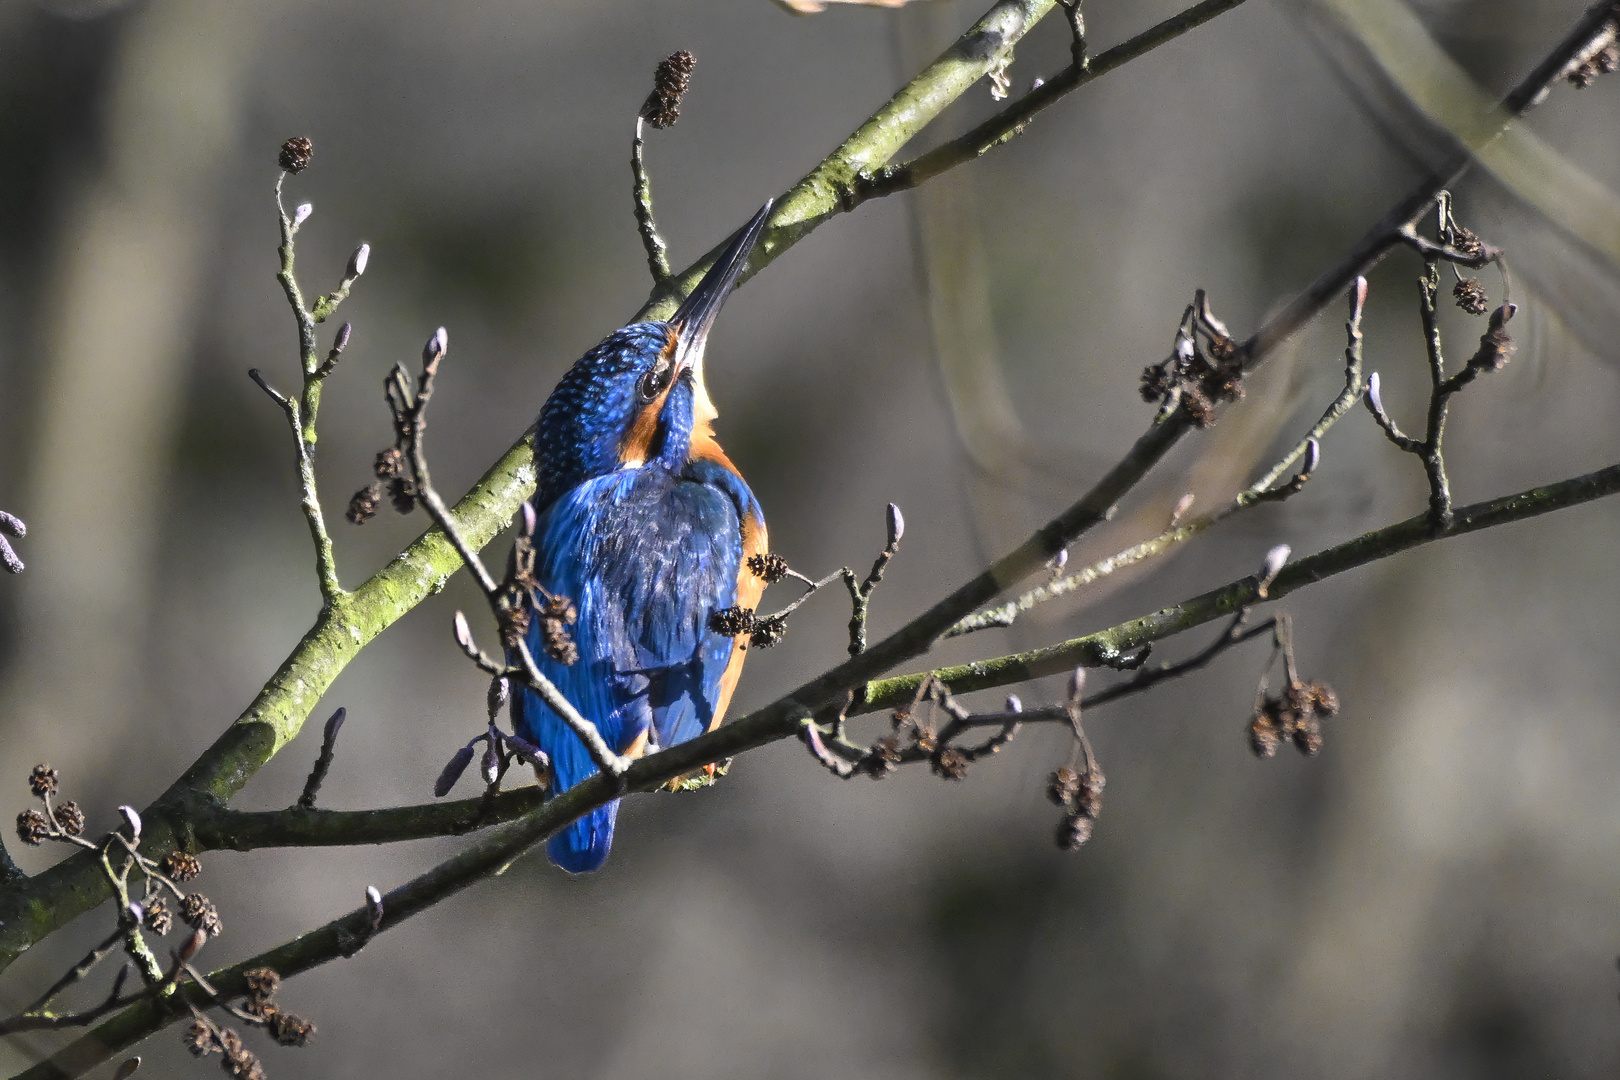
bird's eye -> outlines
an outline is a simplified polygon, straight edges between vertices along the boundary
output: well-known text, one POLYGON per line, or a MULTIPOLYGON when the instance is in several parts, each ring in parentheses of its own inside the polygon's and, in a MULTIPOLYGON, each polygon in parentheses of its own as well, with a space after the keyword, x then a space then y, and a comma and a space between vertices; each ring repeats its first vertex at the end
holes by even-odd
POLYGON ((670 382, 673 366, 666 361, 662 361, 642 376, 638 388, 640 396, 646 401, 651 401, 666 389, 670 382))

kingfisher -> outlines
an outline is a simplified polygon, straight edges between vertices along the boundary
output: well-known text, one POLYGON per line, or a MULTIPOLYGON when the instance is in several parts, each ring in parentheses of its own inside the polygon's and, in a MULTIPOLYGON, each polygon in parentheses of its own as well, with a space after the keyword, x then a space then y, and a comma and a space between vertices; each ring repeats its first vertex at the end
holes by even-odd
MULTIPOLYGON (((526 641, 540 669, 619 754, 631 757, 689 740, 719 724, 735 689, 745 656, 748 635, 727 636, 710 625, 713 613, 732 607, 755 608, 765 585, 748 561, 768 551, 767 529, 759 502, 714 437, 712 422, 718 414, 705 387, 703 361, 708 334, 765 228, 769 201, 731 242, 669 320, 641 322, 617 330, 573 364, 544 404, 535 431, 536 578, 548 593, 572 598, 579 615, 573 631, 579 659, 565 667, 542 649, 540 620, 532 621, 526 641)), ((530 689, 514 696, 514 727, 549 756, 551 794, 561 794, 598 771, 582 741, 530 689)), ((597 870, 609 854, 619 802, 615 800, 565 827, 547 843, 549 859, 571 874, 597 870)))

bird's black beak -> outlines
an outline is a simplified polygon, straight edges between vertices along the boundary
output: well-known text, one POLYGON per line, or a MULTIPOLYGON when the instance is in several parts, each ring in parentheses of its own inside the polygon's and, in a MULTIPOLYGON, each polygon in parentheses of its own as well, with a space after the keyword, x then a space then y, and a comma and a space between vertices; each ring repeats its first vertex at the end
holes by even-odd
MULTIPOLYGON (((739 231, 668 322, 676 331, 675 367, 677 372, 690 368, 702 401, 707 405, 707 394, 703 384, 702 360, 707 337, 723 304, 747 266, 752 252, 763 232, 773 203, 767 201, 751 220, 739 231)), ((707 410, 712 417, 712 405, 707 410)))

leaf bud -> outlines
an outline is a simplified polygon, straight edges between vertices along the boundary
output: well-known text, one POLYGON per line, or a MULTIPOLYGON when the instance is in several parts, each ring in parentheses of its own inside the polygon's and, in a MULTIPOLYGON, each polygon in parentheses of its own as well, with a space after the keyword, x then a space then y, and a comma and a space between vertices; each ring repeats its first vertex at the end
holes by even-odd
POLYGON ((447 330, 441 325, 425 344, 423 350, 423 363, 430 363, 436 358, 444 356, 448 349, 448 339, 447 330))
POLYGON ((121 805, 117 808, 131 829, 131 840, 138 843, 141 835, 142 823, 139 814, 131 807, 127 805, 121 805))
POLYGON ((443 769, 434 786, 434 797, 442 798, 452 789, 470 763, 474 755, 472 743, 459 749, 443 769))

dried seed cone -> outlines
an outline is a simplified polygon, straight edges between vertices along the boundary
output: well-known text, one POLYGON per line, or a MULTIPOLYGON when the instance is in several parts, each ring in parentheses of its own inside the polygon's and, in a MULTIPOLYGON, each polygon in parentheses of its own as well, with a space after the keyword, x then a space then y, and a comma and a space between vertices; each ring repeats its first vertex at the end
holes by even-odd
POLYGON ((567 628, 577 621, 577 611, 571 600, 565 596, 553 595, 545 600, 540 610, 542 643, 547 656, 568 667, 577 661, 579 656, 578 650, 567 628))
POLYGON ((50 825, 44 814, 36 809, 29 809, 20 813, 17 818, 17 830, 20 840, 31 846, 37 846, 50 836, 50 825))
POLYGON ((41 763, 32 769, 29 780, 30 790, 37 798, 49 794, 54 795, 58 792, 59 780, 57 771, 47 764, 41 763))
POLYGON ((757 621, 750 637, 751 644, 755 647, 764 649, 773 647, 780 642, 785 633, 786 620, 781 618, 769 618, 757 621))
POLYGON ((261 1004, 269 1001, 279 989, 281 978, 277 972, 267 966, 250 970, 244 973, 248 998, 256 1003, 261 1004))
POLYGON ((404 460, 402 452, 396 447, 390 447, 378 452, 374 464, 374 473, 379 479, 389 480, 403 475, 404 460))
POLYGON ((1076 770, 1068 766, 1063 766, 1053 772, 1049 778, 1047 793, 1049 800, 1061 807, 1072 807, 1080 789, 1080 778, 1076 770))
POLYGON ((1281 735, 1275 722, 1263 712, 1257 714, 1252 718, 1248 731, 1250 748, 1256 757, 1264 759, 1274 757, 1281 743, 1281 735))
POLYGON ((1488 309, 1488 295, 1477 279, 1467 278, 1458 281, 1453 290, 1456 306, 1472 315, 1484 315, 1488 309))
POLYGON ((1457 227, 1453 232, 1452 245, 1455 249, 1468 258, 1477 258, 1485 252, 1484 242, 1472 231, 1463 227, 1457 227))
POLYGON ((935 774, 946 780, 964 780, 970 763, 964 752, 954 747, 947 747, 932 759, 931 766, 935 774))
POLYGON ((162 867, 164 874, 177 882, 185 882, 191 880, 200 874, 202 868, 199 860, 195 856, 175 849, 163 858, 162 867))
POLYGON ((1323 742, 1320 723, 1313 715, 1301 719, 1295 726, 1292 732, 1292 740, 1297 750, 1305 756, 1313 756, 1320 752, 1323 742))
POLYGON ((754 613, 752 609, 741 607, 730 607, 713 612, 708 625, 715 633, 732 637, 752 632, 754 625, 754 613))
POLYGON ((187 1027, 183 1040, 188 1051, 198 1058, 220 1050, 214 1039, 212 1029, 204 1021, 194 1019, 187 1027))
POLYGON ((392 505, 396 512, 403 515, 411 513, 416 508, 417 489, 414 481, 401 477, 395 477, 388 486, 388 492, 392 505))
POLYGON ((278 156, 278 164, 283 170, 293 173, 301 172, 310 165, 313 153, 312 141, 306 137, 293 137, 284 142, 278 156))
POLYGON ((1094 830, 1094 823, 1092 819, 1084 816, 1069 816, 1060 821, 1055 831, 1054 838, 1059 849, 1068 851, 1079 850, 1091 837, 1094 830))
POLYGON ((382 486, 376 482, 354 493, 351 499, 345 515, 349 522, 356 525, 362 525, 376 515, 380 506, 382 495, 382 486))
POLYGON ((199 893, 190 893, 183 899, 180 909, 180 917, 190 926, 203 931, 211 937, 218 936, 222 931, 222 924, 214 904, 205 896, 199 893))
POLYGON ((306 1019, 294 1014, 283 1012, 275 1012, 270 1015, 267 1022, 267 1029, 280 1045, 300 1047, 306 1045, 309 1039, 316 1031, 315 1025, 306 1019))
POLYGON ((680 101, 689 88, 691 74, 695 67, 695 59, 690 53, 683 50, 673 54, 660 63, 655 71, 653 91, 642 106, 641 116, 655 127, 661 129, 672 126, 678 120, 680 101))
POLYGON ((70 800, 54 808, 54 817, 59 828, 69 836, 80 836, 84 833, 87 823, 85 815, 75 802, 70 800))
POLYGON ((786 575, 788 568, 786 561, 782 556, 772 553, 751 555, 746 563, 753 574, 769 584, 777 582, 786 575))
POLYGON ((158 898, 146 902, 142 923, 145 928, 160 936, 164 936, 172 929, 173 921, 173 916, 165 900, 158 898))

